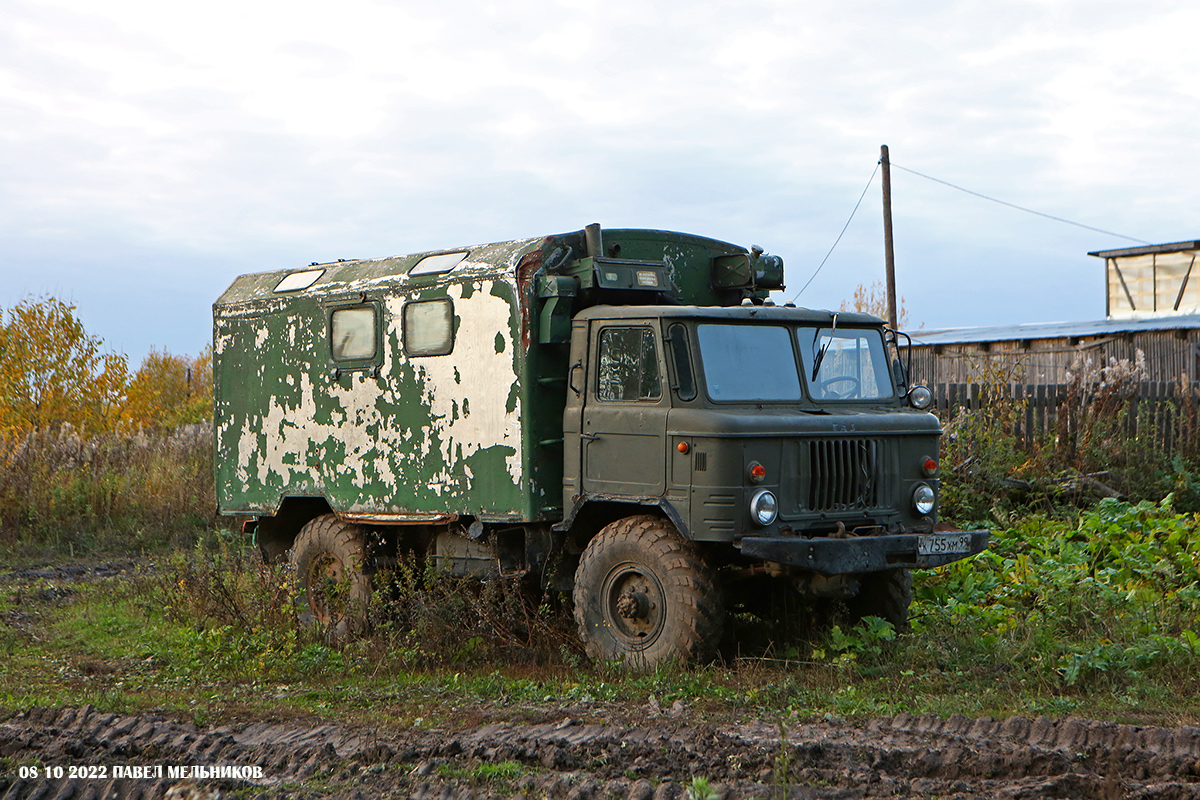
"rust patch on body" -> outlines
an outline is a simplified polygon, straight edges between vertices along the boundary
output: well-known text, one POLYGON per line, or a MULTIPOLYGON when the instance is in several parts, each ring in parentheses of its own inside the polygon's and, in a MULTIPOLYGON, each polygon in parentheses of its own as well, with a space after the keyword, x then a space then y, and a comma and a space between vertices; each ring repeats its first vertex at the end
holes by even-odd
POLYGON ((519 303, 521 320, 520 325, 521 344, 524 352, 528 353, 532 344, 533 330, 532 315, 536 308, 536 304, 533 300, 535 295, 534 285, 534 279, 543 262, 543 251, 539 249, 526 254, 517 265, 516 273, 519 297, 524 301, 519 303))

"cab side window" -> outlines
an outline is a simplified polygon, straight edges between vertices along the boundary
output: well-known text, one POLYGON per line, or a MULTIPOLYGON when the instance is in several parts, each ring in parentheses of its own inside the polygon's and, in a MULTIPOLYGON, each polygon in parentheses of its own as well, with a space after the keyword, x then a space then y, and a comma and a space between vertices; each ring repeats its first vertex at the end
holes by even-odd
POLYGON ((661 396, 661 381, 654 332, 649 327, 608 327, 601 330, 598 348, 599 369, 596 396, 601 401, 635 401, 658 400, 661 396))
POLYGON ((688 401, 693 400, 697 394, 695 380, 689 355, 690 349, 687 330, 684 325, 676 323, 670 326, 666 340, 669 346, 670 359, 674 368, 674 387, 681 400, 688 401))

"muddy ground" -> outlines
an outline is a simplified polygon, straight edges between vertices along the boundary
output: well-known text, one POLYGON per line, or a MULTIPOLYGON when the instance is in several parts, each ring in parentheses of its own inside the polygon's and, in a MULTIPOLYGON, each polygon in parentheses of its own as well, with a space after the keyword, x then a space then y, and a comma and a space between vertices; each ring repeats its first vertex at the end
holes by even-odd
MULTIPOLYGON (((1002 720, 906 715, 855 722, 833 719, 793 721, 782 727, 777 720, 702 722, 681 705, 661 710, 653 703, 598 723, 596 707, 524 709, 526 722, 467 723, 504 710, 465 716, 461 729, 392 726, 380 731, 305 721, 255 722, 199 727, 183 718, 149 713, 118 716, 91 708, 35 708, 0 722, 0 800, 49 800, 160 797, 212 800, 219 797, 312 798, 483 798, 520 796, 532 798, 839 798, 1200 798, 1200 727, 1160 728, 1074 719, 1016 718, 1002 720), (180 779, 165 774, 170 766, 260 768, 261 777, 180 779), (116 767, 163 767, 163 777, 115 778, 116 767), (92 768, 103 777, 71 778, 69 768, 92 768), (45 778, 45 767, 64 768, 64 777, 45 778), (704 778, 712 791, 698 794, 694 778, 704 778), (36 779, 21 775, 35 764, 41 771, 36 779)), ((0 576, 0 584, 39 577, 52 580, 37 591, 72 593, 69 584, 148 566, 124 563, 29 570, 0 576)))
POLYGON ((0 798, 46 798, 227 797, 239 792, 272 798, 471 797, 686 798, 694 776, 707 778, 716 797, 863 798, 885 797, 1000 798, 1200 798, 1200 728, 1140 727, 1075 719, 980 719, 901 716, 854 724, 836 720, 810 722, 782 731, 777 723, 753 722, 714 727, 664 715, 639 725, 581 724, 569 718, 542 724, 497 724, 458 730, 397 730, 384 733, 322 725, 252 723, 207 728, 152 714, 121 716, 84 708, 35 709, 0 723, 0 754, 9 773, 0 778, 0 798), (112 779, 113 765, 261 766, 263 777, 257 780, 112 779), (106 779, 21 780, 17 765, 108 766, 106 779))

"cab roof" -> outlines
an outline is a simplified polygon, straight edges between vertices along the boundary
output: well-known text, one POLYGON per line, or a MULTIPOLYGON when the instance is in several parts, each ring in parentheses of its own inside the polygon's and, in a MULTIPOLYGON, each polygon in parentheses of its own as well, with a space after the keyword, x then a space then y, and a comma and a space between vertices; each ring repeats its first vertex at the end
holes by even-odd
POLYGON ((666 305, 632 305, 626 306, 598 305, 583 310, 575 315, 575 319, 633 319, 651 317, 700 319, 729 322, 817 323, 829 325, 836 314, 838 326, 872 327, 884 325, 884 321, 876 316, 856 312, 819 310, 789 306, 761 305, 743 305, 727 307, 666 305))

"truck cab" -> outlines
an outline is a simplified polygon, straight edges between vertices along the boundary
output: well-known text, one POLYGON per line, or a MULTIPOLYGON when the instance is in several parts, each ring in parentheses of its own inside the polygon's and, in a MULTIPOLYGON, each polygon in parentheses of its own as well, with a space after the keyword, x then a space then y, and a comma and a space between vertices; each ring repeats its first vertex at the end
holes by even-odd
POLYGON ((605 497, 640 498, 663 507, 690 540, 733 543, 746 537, 819 536, 843 531, 851 535, 932 532, 939 485, 936 464, 940 426, 934 415, 910 405, 904 383, 892 373, 881 320, 860 314, 750 305, 730 308, 648 307, 593 307, 576 316, 572 339, 572 381, 564 415, 564 508, 573 509, 605 497))
MULTIPOLYGON (((759 568, 791 581, 805 593, 851 601, 862 615, 877 615, 903 627, 911 594, 910 569, 938 566, 983 550, 989 537, 985 531, 938 533, 935 529, 939 488, 939 421, 924 408, 926 395, 907 386, 882 321, 868 315, 750 304, 731 307, 633 306, 589 308, 575 316, 571 341, 571 378, 564 416, 564 508, 569 510, 559 529, 570 531, 578 515, 608 507, 627 514, 631 504, 655 509, 719 577, 698 578, 702 586, 759 568)), ((591 625, 603 655, 638 651, 642 629, 657 630, 652 609, 670 598, 638 565, 613 566, 626 577, 608 581, 597 599, 587 595, 591 577, 576 581, 576 608, 591 610, 580 627, 591 625), (658 599, 623 604, 640 612, 622 617, 622 599, 644 596, 658 599)))

